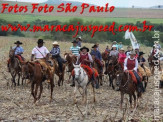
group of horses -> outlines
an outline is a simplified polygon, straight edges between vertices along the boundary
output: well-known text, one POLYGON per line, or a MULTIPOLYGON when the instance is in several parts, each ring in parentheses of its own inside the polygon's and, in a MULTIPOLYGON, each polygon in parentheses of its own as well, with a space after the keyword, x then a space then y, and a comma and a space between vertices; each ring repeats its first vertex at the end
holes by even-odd
MULTIPOLYGON (((38 61, 23 61, 21 62, 15 55, 15 51, 11 48, 9 52, 10 64, 9 66, 11 75, 12 77, 12 81, 16 87, 15 77, 18 76, 18 81, 17 85, 19 85, 20 77, 22 77, 22 84, 25 79, 29 79, 31 83, 31 93, 34 99, 34 103, 38 100, 40 99, 43 89, 43 81, 47 80, 47 81, 50 85, 51 90, 50 101, 52 100, 54 84, 54 75, 57 75, 59 78, 58 82, 58 86, 63 85, 64 77, 67 66, 67 72, 70 72, 69 79, 72 77, 71 73, 73 69, 75 74, 73 78, 73 79, 75 83, 74 94, 74 103, 76 103, 76 93, 77 89, 82 88, 83 90, 83 95, 82 93, 83 98, 83 102, 86 103, 87 97, 87 89, 90 84, 93 90, 93 100, 95 103, 95 92, 94 85, 95 81, 99 83, 101 86, 103 83, 103 75, 100 69, 102 69, 100 67, 94 59, 96 58, 93 58, 93 67, 98 70, 99 76, 90 81, 87 72, 79 65, 74 64, 76 63, 77 58, 69 53, 64 53, 64 57, 67 62, 63 65, 63 72, 59 74, 59 68, 58 64, 56 60, 51 58, 49 59, 51 63, 50 64, 46 63, 51 66, 51 70, 45 74, 43 72, 42 67, 39 63, 38 61), (40 90, 39 94, 37 94, 38 90, 39 88, 40 90)), ((121 93, 121 108, 122 106, 124 94, 128 94, 129 96, 129 100, 132 107, 132 95, 134 99, 134 106, 136 106, 136 97, 135 92, 137 92, 137 99, 141 96, 138 92, 136 85, 133 82, 132 78, 129 73, 125 73, 122 68, 118 61, 117 57, 112 56, 108 56, 108 52, 106 55, 105 51, 103 54, 102 52, 102 57, 105 64, 106 73, 109 77, 109 81, 110 85, 114 90, 115 88, 114 83, 116 83, 121 93)), ((148 77, 147 76, 143 77, 143 79, 146 88, 147 84, 148 77)))

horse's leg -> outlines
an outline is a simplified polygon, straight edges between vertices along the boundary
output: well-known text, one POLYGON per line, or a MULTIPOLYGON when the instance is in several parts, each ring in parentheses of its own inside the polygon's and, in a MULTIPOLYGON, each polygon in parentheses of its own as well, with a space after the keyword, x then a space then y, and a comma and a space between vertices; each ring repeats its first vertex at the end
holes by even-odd
POLYGON ((111 76, 109 74, 109 84, 110 82, 109 86, 111 87, 111 76))
POLYGON ((132 108, 132 95, 130 93, 129 96, 130 108, 132 108))
POLYGON ((53 98, 53 94, 54 84, 54 78, 51 78, 50 82, 51 86, 51 91, 50 102, 51 102, 53 98))
POLYGON ((34 104, 37 100, 37 93, 39 84, 37 82, 36 85, 35 92, 34 93, 35 97, 34 104))
POLYGON ((18 73, 18 87, 20 84, 20 73, 18 73))
POLYGON ((35 101, 34 87, 34 85, 35 85, 33 81, 32 80, 31 87, 31 93, 35 101))
POLYGON ((84 87, 83 90, 83 95, 84 99, 83 104, 87 105, 86 104, 87 100, 87 87, 84 87))
POLYGON ((14 74, 13 74, 12 78, 14 85, 15 86, 16 86, 15 77, 16 77, 16 73, 14 74))
POLYGON ((93 102, 95 103, 96 102, 95 95, 95 90, 93 86, 92 85, 93 95, 93 102))
POLYGON ((122 106, 124 97, 124 93, 122 91, 121 93, 121 101, 120 108, 122 111, 122 106))
POLYGON ((43 89, 43 85, 41 81, 40 86, 40 92, 37 100, 38 100, 42 97, 41 96, 43 89))
POLYGON ((136 106, 136 97, 135 93, 133 93, 134 103, 134 109, 136 106))
POLYGON ((78 103, 77 102, 76 97, 77 86, 75 86, 74 91, 74 104, 78 103))
POLYGON ((146 89, 148 81, 148 75, 146 78, 145 86, 144 90, 145 89, 146 92, 146 89))

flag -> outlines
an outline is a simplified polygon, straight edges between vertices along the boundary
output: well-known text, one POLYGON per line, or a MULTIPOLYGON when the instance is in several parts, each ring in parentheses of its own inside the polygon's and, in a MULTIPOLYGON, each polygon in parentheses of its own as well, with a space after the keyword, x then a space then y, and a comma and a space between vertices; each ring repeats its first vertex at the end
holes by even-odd
POLYGON ((133 33, 131 31, 130 33, 128 29, 125 33, 125 39, 130 39, 133 49, 139 49, 139 45, 133 33))

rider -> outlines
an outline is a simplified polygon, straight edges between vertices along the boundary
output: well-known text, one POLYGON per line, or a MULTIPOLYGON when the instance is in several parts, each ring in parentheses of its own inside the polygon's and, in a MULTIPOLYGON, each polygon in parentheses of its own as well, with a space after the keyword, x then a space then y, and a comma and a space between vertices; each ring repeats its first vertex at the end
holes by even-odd
POLYGON ((141 79, 137 72, 138 66, 138 61, 135 57, 136 54, 135 51, 131 51, 130 53, 130 57, 126 58, 124 62, 124 71, 127 72, 131 73, 131 74, 133 78, 135 76, 137 80, 137 84, 136 82, 138 90, 139 93, 144 92, 144 90, 142 84, 141 79))
POLYGON ((80 47, 76 44, 79 43, 75 40, 72 42, 73 44, 72 48, 71 46, 70 49, 71 53, 75 56, 77 56, 75 57, 79 56, 80 47))
POLYGON ((129 46, 128 45, 127 50, 125 53, 127 57, 131 56, 128 54, 130 53, 132 49, 131 50, 131 46, 129 46))
MULTIPOLYGON (((79 64, 80 63, 89 67, 92 67, 91 66, 92 61, 93 63, 92 57, 89 52, 89 49, 88 48, 84 46, 85 47, 83 47, 79 50, 81 51, 79 57, 78 55, 76 64, 79 64)), ((74 79, 72 83, 70 86, 75 86, 75 84, 74 79)), ((91 68, 89 68, 89 69, 90 69, 91 68)))
POLYGON ((91 51, 91 55, 94 55, 95 57, 96 62, 100 68, 102 74, 103 72, 103 66, 102 57, 100 51, 98 50, 98 46, 96 45, 95 44, 92 48, 94 49, 91 51))
POLYGON ((60 55, 60 49, 59 45, 57 41, 56 41, 52 43, 53 45, 53 47, 51 51, 49 52, 52 54, 52 58, 57 60, 59 67, 60 73, 62 73, 63 69, 63 64, 61 63, 65 62, 67 62, 63 60, 60 55))
POLYGON ((154 42, 155 48, 160 50, 161 48, 161 44, 160 46, 159 41, 156 41, 154 42))
POLYGON ((36 60, 41 64, 43 71, 44 76, 46 76, 48 71, 49 73, 51 69, 50 68, 48 60, 49 58, 49 53, 48 49, 44 46, 43 47, 44 42, 43 39, 38 39, 37 44, 38 42, 38 47, 37 45, 34 49, 33 47, 31 58, 31 61, 34 61, 34 56, 36 60))
POLYGON ((143 54, 146 54, 143 52, 139 52, 138 62, 142 68, 143 66, 144 68, 144 65, 146 61, 144 57, 143 58, 143 54))
POLYGON ((123 68, 125 57, 126 59, 126 55, 123 48, 122 47, 119 51, 118 58, 118 62, 121 66, 123 68))
MULTIPOLYGON (((19 46, 23 44, 22 42, 18 41, 17 41, 13 44, 16 44, 16 46, 12 48, 15 52, 15 55, 20 61, 25 59, 24 58, 22 55, 24 51, 23 47, 19 46), (19 59, 20 56, 21 59, 19 59)), ((8 61, 7 68, 8 66, 8 70, 10 73, 9 63, 10 65, 10 58, 8 61)))
POLYGON ((113 51, 112 49, 109 55, 110 56, 114 56, 118 57, 118 53, 119 53, 117 49, 117 47, 118 46, 114 45, 112 47, 113 51))
POLYGON ((20 56, 24 61, 24 57, 23 59, 22 55, 24 51, 24 50, 20 45, 24 44, 23 43, 19 41, 18 41, 13 44, 16 44, 16 46, 12 48, 15 50, 15 55, 16 55, 20 56))
POLYGON ((76 38, 78 48, 79 47, 81 47, 81 40, 82 42, 81 36, 80 36, 76 38))

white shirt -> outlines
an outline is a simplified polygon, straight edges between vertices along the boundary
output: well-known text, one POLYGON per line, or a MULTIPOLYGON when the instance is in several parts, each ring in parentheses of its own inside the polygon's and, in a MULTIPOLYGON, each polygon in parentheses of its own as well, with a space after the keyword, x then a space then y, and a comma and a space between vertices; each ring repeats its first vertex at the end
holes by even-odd
POLYGON ((135 70, 137 73, 138 65, 138 60, 134 58, 132 59, 129 57, 125 59, 124 64, 124 71, 128 69, 127 66, 127 62, 128 58, 131 60, 135 60, 135 66, 133 70, 135 70))
POLYGON ((43 46, 39 48, 37 45, 32 51, 32 53, 35 57, 36 58, 40 59, 41 58, 45 58, 46 56, 49 52, 47 48, 43 46))

